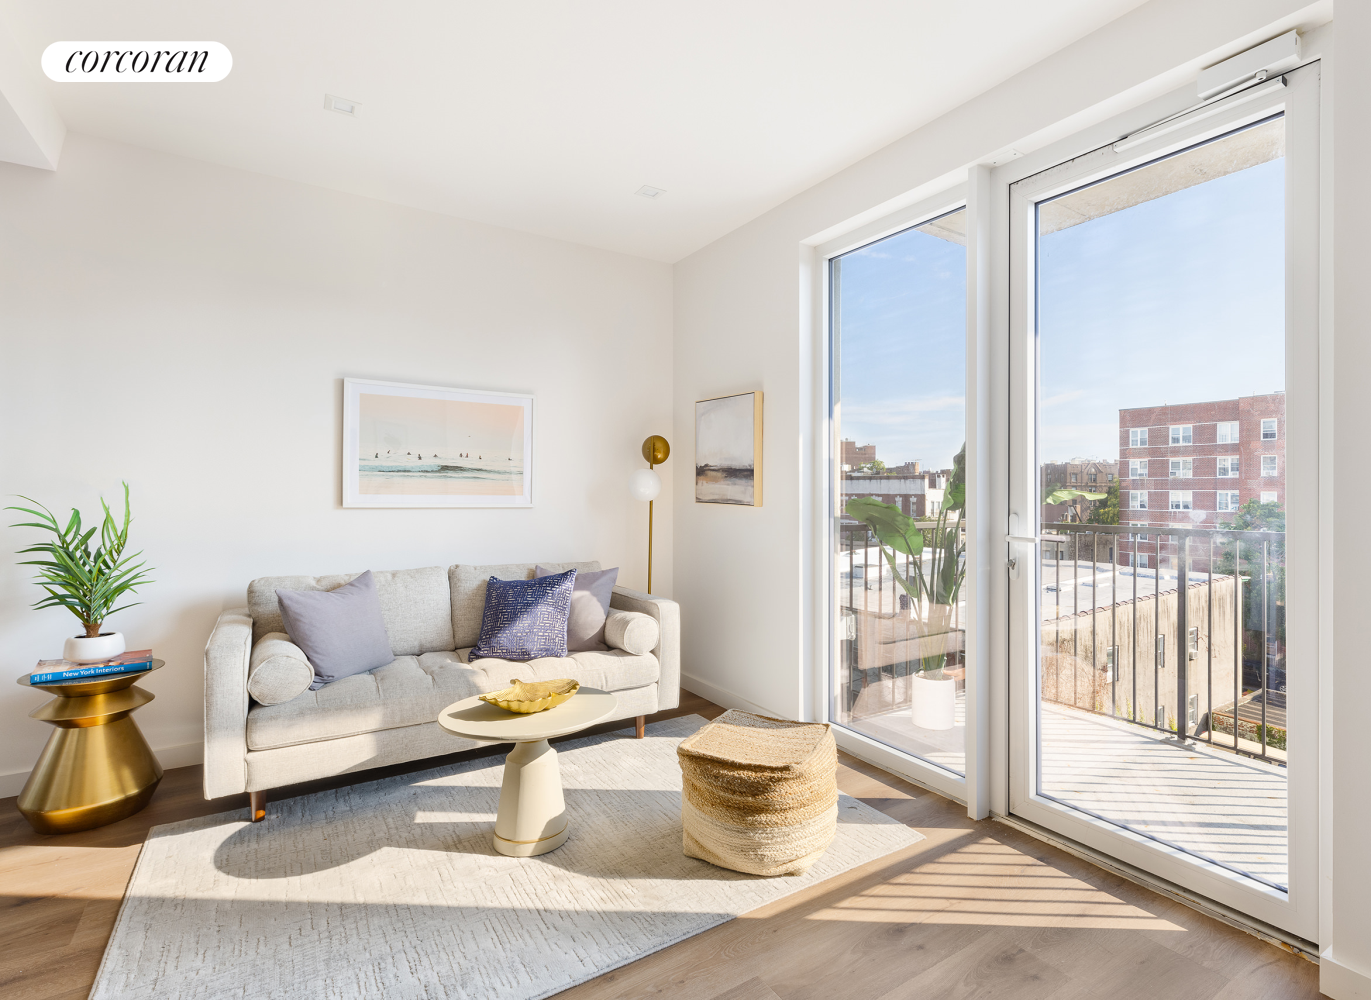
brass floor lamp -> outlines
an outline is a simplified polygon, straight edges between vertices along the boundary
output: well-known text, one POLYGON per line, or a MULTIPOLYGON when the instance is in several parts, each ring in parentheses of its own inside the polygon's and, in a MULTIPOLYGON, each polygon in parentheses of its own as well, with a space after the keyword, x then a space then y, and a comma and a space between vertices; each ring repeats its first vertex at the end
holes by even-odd
POLYGON ((652 435, 642 443, 642 455, 649 463, 649 470, 638 469, 630 476, 629 487, 630 494, 636 499, 648 502, 649 508, 647 590, 650 594, 652 587, 652 546, 653 524, 653 502, 661 489, 661 479, 654 471, 655 465, 664 463, 669 456, 670 447, 666 439, 659 435, 652 435))

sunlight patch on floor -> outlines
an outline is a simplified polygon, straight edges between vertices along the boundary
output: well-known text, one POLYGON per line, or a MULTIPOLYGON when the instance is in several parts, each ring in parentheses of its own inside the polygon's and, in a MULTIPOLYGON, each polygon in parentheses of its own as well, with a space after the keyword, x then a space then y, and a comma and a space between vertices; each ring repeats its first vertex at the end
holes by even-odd
POLYGON ((993 840, 984 838, 809 915, 808 919, 906 924, 921 923, 973 925, 1180 931, 1184 928, 993 840))

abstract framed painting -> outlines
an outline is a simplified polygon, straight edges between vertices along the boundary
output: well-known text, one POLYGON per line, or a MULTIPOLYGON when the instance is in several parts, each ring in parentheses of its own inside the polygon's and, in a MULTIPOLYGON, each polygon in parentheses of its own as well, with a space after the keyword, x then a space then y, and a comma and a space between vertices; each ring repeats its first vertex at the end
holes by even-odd
POLYGON ((349 507, 532 507, 532 434, 534 397, 530 394, 504 393, 346 378, 344 382, 343 429, 343 506, 349 507))
POLYGON ((695 502, 761 507, 762 503, 762 433, 763 393, 757 391, 696 402, 695 453, 695 502))

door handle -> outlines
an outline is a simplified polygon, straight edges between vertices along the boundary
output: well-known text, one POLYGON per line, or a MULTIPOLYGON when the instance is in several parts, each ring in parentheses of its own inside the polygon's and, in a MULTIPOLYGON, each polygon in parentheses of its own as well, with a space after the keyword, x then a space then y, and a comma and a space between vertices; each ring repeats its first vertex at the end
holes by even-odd
POLYGON ((1037 536, 1025 536, 1010 534, 1005 535, 1006 542, 1021 542, 1029 544, 1037 544, 1041 539, 1037 536))

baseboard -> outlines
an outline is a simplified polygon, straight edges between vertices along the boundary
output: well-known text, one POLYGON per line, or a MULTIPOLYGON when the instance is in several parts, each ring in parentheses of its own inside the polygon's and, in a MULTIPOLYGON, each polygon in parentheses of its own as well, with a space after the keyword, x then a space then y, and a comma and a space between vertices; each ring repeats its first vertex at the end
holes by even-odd
POLYGON ((1333 1000, 1371 1000, 1371 976, 1356 971, 1334 959, 1327 951, 1320 956, 1319 991, 1333 1000))
MULTIPOLYGON (((154 752, 163 768, 168 769, 199 764, 203 761, 203 741, 159 749, 155 749, 154 752)), ((31 772, 27 770, 0 775, 0 798, 16 796, 20 793, 31 772)))
POLYGON ((731 708, 777 718, 781 713, 757 704, 732 692, 701 679, 682 672, 680 685, 683 689, 700 696, 724 708, 731 708))

